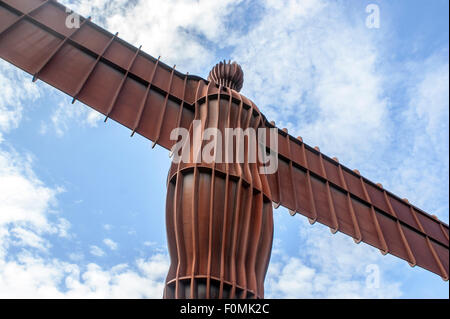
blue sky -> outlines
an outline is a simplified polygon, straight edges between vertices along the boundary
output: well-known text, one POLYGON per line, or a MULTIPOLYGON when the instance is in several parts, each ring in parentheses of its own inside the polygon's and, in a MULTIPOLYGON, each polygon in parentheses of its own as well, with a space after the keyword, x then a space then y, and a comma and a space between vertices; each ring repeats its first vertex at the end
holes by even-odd
MULTIPOLYGON (((449 90, 448 1, 322 1, 318 0, 290 1, 184 1, 68 0, 62 2, 106 28, 154 56, 161 56, 165 64, 177 64, 177 70, 206 77, 211 67, 220 60, 232 59, 241 64, 245 75, 243 94, 253 100, 264 114, 293 135, 301 135, 310 146, 318 145, 325 154, 338 157, 345 166, 359 169, 362 174, 448 223, 449 201, 449 90), (377 4, 380 10, 380 28, 366 28, 367 4, 377 4)), ((0 60, 0 237, 0 297, 160 298, 168 265, 165 229, 165 184, 170 161, 167 151, 157 147, 152 150, 150 142, 138 136, 131 138, 128 130, 111 121, 105 124, 99 115, 79 103, 71 105, 70 98, 40 82, 32 85, 30 76, 0 60)), ((292 218, 284 208, 274 211, 275 225, 274 249, 266 281, 266 298, 449 298, 448 283, 437 276, 389 255, 384 256, 366 244, 355 245, 352 239, 341 234, 332 235, 327 227, 317 224, 311 226, 300 214, 292 218), (366 283, 375 268, 380 282, 375 287, 366 283)))

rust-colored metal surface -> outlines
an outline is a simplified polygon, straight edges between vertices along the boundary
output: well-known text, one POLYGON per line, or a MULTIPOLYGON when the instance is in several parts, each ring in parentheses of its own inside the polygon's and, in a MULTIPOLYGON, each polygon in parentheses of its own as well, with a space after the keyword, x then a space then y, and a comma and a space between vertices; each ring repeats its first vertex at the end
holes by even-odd
POLYGON ((215 66, 213 68, 210 72, 208 77, 208 81, 211 81, 219 85, 230 88, 238 92, 242 89, 243 84, 244 80, 244 76, 243 72, 241 68, 237 63, 229 61, 227 64, 225 60, 224 62, 219 63, 215 66))
MULTIPOLYGON (((259 163, 209 163, 203 162, 173 163, 169 173, 166 211, 168 239, 171 262, 165 293, 166 298, 178 297, 221 297, 262 298, 264 278, 269 260, 273 230, 271 202, 288 208, 292 215, 299 213, 309 218, 311 223, 318 222, 329 226, 332 232, 340 231, 354 238, 357 243, 362 241, 405 260, 412 266, 418 265, 448 280, 449 264, 449 227, 444 223, 361 176, 358 171, 349 169, 303 142, 301 138, 293 138, 285 129, 277 130, 278 171, 273 174, 265 175, 258 172, 259 163)), ((213 68, 208 81, 196 76, 181 73, 126 42, 81 16, 80 28, 70 30, 65 23, 68 14, 65 7, 55 1, 33 0, 0 0, 0 57, 56 88, 100 112, 130 129, 133 136, 136 132, 168 150, 178 141, 169 139, 174 128, 183 128, 193 135, 193 120, 201 121, 202 135, 207 128, 275 128, 249 99, 238 93, 243 81, 243 71, 235 64, 220 64, 213 68)), ((268 150, 275 147, 267 138, 268 150)))
MULTIPOLYGON (((171 264, 166 283, 165 298, 264 298, 264 281, 270 258, 273 235, 272 201, 266 175, 260 175, 258 169, 261 163, 250 163, 247 158, 241 163, 195 162, 201 147, 197 149, 189 144, 189 162, 172 163, 168 179, 168 189, 166 207, 166 223, 171 264)), ((246 107, 240 94, 233 94, 230 88, 217 87, 211 82, 206 88, 205 99, 196 99, 194 119, 200 122, 202 136, 208 129, 243 128, 258 128, 264 125, 261 114, 252 106, 246 107), (209 95, 209 90, 214 87, 217 94, 213 96, 209 95), (234 101, 233 96, 240 98, 234 101)), ((193 145, 194 135, 192 124, 189 131, 193 145)), ((234 148, 241 142, 250 142, 246 141, 236 141, 234 148)), ((197 97, 201 92, 199 83, 197 97)), ((226 148, 223 144, 217 148, 226 148)))

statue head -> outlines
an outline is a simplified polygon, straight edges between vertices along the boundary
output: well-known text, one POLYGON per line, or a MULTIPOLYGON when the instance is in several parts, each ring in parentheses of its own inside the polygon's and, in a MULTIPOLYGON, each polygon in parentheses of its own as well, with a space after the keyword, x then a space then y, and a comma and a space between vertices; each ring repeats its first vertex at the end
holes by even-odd
POLYGON ((244 78, 243 72, 239 64, 230 60, 227 63, 225 60, 216 64, 210 72, 208 78, 208 80, 220 85, 230 88, 238 92, 242 89, 244 78))

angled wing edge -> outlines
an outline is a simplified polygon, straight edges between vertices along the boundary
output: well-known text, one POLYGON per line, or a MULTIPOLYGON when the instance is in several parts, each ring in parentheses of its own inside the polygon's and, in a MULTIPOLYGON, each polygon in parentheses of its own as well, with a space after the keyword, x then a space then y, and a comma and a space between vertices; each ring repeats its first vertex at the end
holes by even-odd
POLYGON ((72 12, 56 1, 46 0, 0 1, 0 57, 33 76, 33 81, 39 79, 73 97, 73 102, 78 100, 105 115, 106 119, 110 118, 129 128, 133 134, 137 133, 149 139, 165 148, 170 149, 174 142, 170 140, 170 131, 176 127, 186 127, 192 121, 195 90, 199 84, 205 85, 206 81, 200 77, 181 73, 169 66, 119 38, 117 34, 111 34, 81 15, 79 28, 68 28, 66 21, 72 12))
MULTIPOLYGON (((376 184, 365 178, 356 170, 352 170, 340 164, 336 158, 332 159, 321 153, 319 149, 310 147, 300 138, 295 138, 288 134, 286 129, 282 130, 278 129, 278 172, 268 177, 275 208, 282 205, 293 215, 297 212, 307 217, 312 224, 316 222, 329 226, 332 233, 339 231, 354 238, 356 244, 362 241, 379 249, 384 254, 389 253, 407 261, 412 266, 417 265, 441 276, 444 280, 448 280, 449 266, 449 227, 445 223, 410 204, 408 200, 400 198, 383 188, 381 184, 376 184)), ((274 128, 274 123, 267 123, 267 127, 274 128)))

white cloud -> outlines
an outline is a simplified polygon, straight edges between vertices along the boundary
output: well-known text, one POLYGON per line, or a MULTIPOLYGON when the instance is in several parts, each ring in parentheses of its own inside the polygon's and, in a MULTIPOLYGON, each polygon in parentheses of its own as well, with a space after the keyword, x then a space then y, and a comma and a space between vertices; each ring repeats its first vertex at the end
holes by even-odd
POLYGON ((0 99, 0 132, 2 131, 6 133, 15 128, 17 128, 22 118, 22 113, 24 109, 23 105, 26 100, 28 105, 29 104, 34 101, 40 96, 40 92, 36 86, 31 84, 31 79, 25 73, 6 62, 7 61, 0 60, 0 92, 2 92, 0 99))
MULTIPOLYGON (((99 0, 93 1, 78 0, 74 1, 60 1, 83 16, 92 16, 94 22, 109 30, 115 30, 120 31, 120 37, 136 46, 143 45, 143 49, 156 57, 161 55, 163 62, 172 65, 177 64, 180 71, 201 74, 207 72, 210 67, 217 62, 209 42, 219 43, 226 37, 229 30, 224 27, 228 15, 235 5, 239 4, 243 0, 230 0, 215 2, 205 0, 195 1, 173 0, 169 1, 145 0, 130 1, 126 0, 112 1, 99 0)), ((84 106, 69 104, 65 98, 55 109, 48 123, 42 122, 39 131, 41 135, 48 134, 51 128, 58 137, 63 137, 74 122, 89 127, 96 127, 102 118, 101 114, 84 106)), ((12 112, 7 118, 18 118, 12 112)), ((16 108, 15 112, 20 115, 20 109, 16 108)))
POLYGON ((157 245, 157 243, 152 241, 145 241, 144 243, 144 247, 145 246, 149 247, 157 245))
MULTIPOLYGON (((159 253, 146 259, 138 259, 132 266, 120 265, 106 269, 92 263, 85 267, 78 264, 73 264, 54 257, 51 251, 51 241, 48 236, 56 235, 60 237, 70 238, 69 230, 70 224, 66 219, 59 217, 55 209, 57 205, 57 196, 62 190, 58 188, 53 189, 46 186, 34 173, 32 156, 15 153, 12 149, 7 151, 0 147, 0 298, 161 298, 164 285, 164 276, 168 268, 168 257, 159 253), (12 248, 20 248, 19 252, 12 253, 12 248)), ((79 252, 69 254, 69 259, 79 264, 85 255, 79 252)), ((105 254, 98 246, 91 246, 91 253, 98 256, 105 254)), ((110 240, 104 242, 113 249, 117 244, 110 240)))
POLYGON ((103 240, 103 242, 109 249, 113 250, 117 250, 118 246, 118 244, 111 239, 107 238, 103 240))
POLYGON ((26 246, 39 249, 44 251, 49 248, 49 243, 47 242, 41 237, 34 232, 20 227, 15 227, 10 230, 10 234, 11 234, 13 238, 17 238, 19 240, 11 240, 15 245, 22 246, 26 246))
POLYGON ((63 218, 58 218, 58 222, 57 227, 59 236, 62 237, 68 238, 71 237, 69 230, 71 226, 70 222, 67 219, 63 218))
MULTIPOLYGON (((407 196, 416 204, 448 221, 448 53, 429 62, 415 61, 417 68, 401 74, 401 82, 408 82, 412 88, 409 93, 398 82, 396 94, 409 94, 412 104, 413 121, 407 121, 405 116, 397 122, 397 110, 405 105, 393 105, 386 93, 393 91, 391 76, 393 71, 379 67, 387 60, 373 35, 363 24, 353 21, 335 2, 313 1, 291 1, 287 4, 275 1, 265 1, 263 16, 245 36, 233 40, 235 47, 233 58, 242 64, 245 75, 244 94, 254 100, 270 121, 274 119, 279 127, 287 127, 293 136, 301 135, 309 145, 319 145, 325 154, 338 157, 344 165, 358 169, 366 176, 402 196, 407 196), (400 127, 407 132, 399 136, 400 127), (402 148, 405 144, 412 148, 402 148)), ((304 252, 300 257, 288 258, 270 265, 272 274, 277 279, 268 280, 271 296, 324 297, 399 297, 402 293, 398 284, 386 278, 381 289, 373 290, 365 289, 365 267, 357 269, 352 264, 367 265, 368 259, 381 268, 383 273, 402 268, 405 263, 391 264, 392 257, 383 258, 377 253, 372 257, 374 250, 366 245, 356 246, 342 234, 327 241, 321 227, 315 239, 323 244, 319 247, 308 242, 303 246, 304 252), (313 276, 307 280, 302 280, 304 273, 313 276), (340 249, 341 244, 350 248, 347 252, 340 249), (282 289, 288 282, 292 291, 282 289), (300 282, 292 281, 297 275, 300 282)))
POLYGON ((302 219, 301 225, 298 233, 300 237, 295 237, 295 241, 301 248, 296 255, 288 255, 283 251, 282 244, 278 242, 272 259, 276 259, 270 264, 266 281, 266 297, 271 298, 398 298, 402 296, 401 281, 396 282, 384 277, 391 269, 409 266, 393 257, 382 256, 378 250, 365 244, 355 245, 352 239, 340 233, 332 235, 325 226, 317 225, 313 227, 309 225, 306 219, 302 219), (372 272, 370 267, 376 267, 379 275, 379 285, 374 287, 366 283, 372 272))
POLYGON ((301 135, 310 146, 318 145, 325 154, 338 157, 342 163, 350 168, 358 168, 362 174, 375 182, 381 182, 386 188, 402 197, 408 197, 412 203, 448 221, 448 154, 449 150, 448 127, 449 96, 448 85, 448 49, 435 54, 425 61, 420 59, 404 62, 400 65, 389 64, 390 57, 386 56, 389 44, 383 37, 382 31, 373 32, 364 25, 365 12, 355 16, 339 7, 339 3, 317 0, 280 2, 276 1, 263 1, 264 13, 246 34, 229 42, 234 45, 233 58, 242 64, 245 75, 244 94, 253 99, 270 121, 274 119, 279 127, 287 127, 293 136, 301 135), (400 95, 407 96, 406 101, 394 101, 400 95))
MULTIPOLYGON (((36 84, 32 83, 30 76, 3 60, 0 60, 0 92, 2 92, 0 99, 0 144, 3 139, 2 132, 7 133, 18 127, 23 118, 25 109, 24 109, 25 104, 31 110, 33 103, 39 101, 39 98, 52 91, 49 86, 40 83, 36 84)), ((48 133, 51 128, 54 130, 58 137, 62 137, 69 128, 71 123, 75 122, 88 127, 96 127, 102 118, 101 114, 83 105, 73 105, 68 103, 68 99, 64 99, 54 110, 48 122, 41 122, 39 133, 43 135, 48 133)))
POLYGON ((167 255, 155 255, 146 260, 137 260, 133 268, 125 264, 118 265, 109 269, 105 269, 98 265, 92 263, 83 268, 77 265, 64 262, 56 259, 48 260, 27 255, 22 255, 16 261, 0 262, 0 298, 161 298, 164 285, 164 277, 168 267, 167 255))
MULTIPOLYGON (((11 153, 1 150, 0 157, 0 298, 161 298, 164 285, 164 278, 169 265, 167 254, 156 254, 146 259, 137 259, 131 266, 123 264, 109 268, 105 268, 93 263, 84 266, 80 265, 85 256, 81 253, 70 253, 69 257, 75 264, 54 257, 51 253, 51 242, 47 235, 56 235, 70 238, 68 231, 70 225, 68 221, 62 218, 53 218, 55 214, 53 210, 57 203, 56 197, 61 190, 46 187, 34 174, 30 157, 22 159, 19 154, 11 153), (18 253, 12 253, 12 247, 22 248, 18 253)), ((98 246, 91 246, 91 253, 98 256, 105 254, 98 246)), ((104 240, 113 249, 115 244, 112 240, 104 240)))
POLYGON ((164 286, 164 278, 168 268, 168 263, 167 256, 163 255, 154 255, 147 260, 140 259, 136 261, 136 269, 132 270, 129 266, 125 264, 119 265, 108 270, 104 270, 99 266, 95 264, 89 264, 86 271, 80 274, 79 268, 74 267, 71 274, 66 277, 65 281, 66 285, 69 290, 64 296, 71 298, 161 298, 164 286), (148 269, 149 272, 144 271, 148 269))
POLYGON ((46 186, 36 177, 32 169, 32 161, 31 156, 25 156, 25 159, 13 151, 8 152, 0 148, 0 258, 4 257, 9 246, 31 246, 46 251, 50 246, 49 242, 40 236, 45 233, 57 235, 61 237, 67 236, 68 223, 64 218, 54 219, 56 203, 56 196, 63 191, 58 188, 53 189, 46 186))
POLYGON ((404 143, 397 146, 405 156, 400 158, 389 181, 392 188, 396 193, 413 200, 416 205, 436 215, 448 223, 448 217, 449 208, 448 201, 449 185, 448 181, 449 173, 449 76, 448 52, 440 52, 435 54, 422 63, 416 63, 408 72, 414 76, 413 81, 409 81, 408 100, 408 106, 401 115, 399 121, 403 123, 402 129, 399 133, 404 143))
MULTIPOLYGON (((205 65, 209 66, 216 63, 212 48, 208 42, 218 43, 229 36, 225 27, 226 17, 242 0, 211 1, 205 0, 174 0, 168 1, 146 0, 129 1, 123 0, 113 2, 102 0, 96 1, 76 1, 69 6, 82 15, 93 17, 93 21, 113 32, 120 31, 119 36, 129 42, 137 46, 142 44, 145 51, 156 57, 161 55, 164 62, 171 65, 177 64, 183 72, 189 71, 191 74, 202 70, 205 65)), ((67 0, 62 4, 69 4, 67 0)))
POLYGON ((80 252, 73 252, 75 253, 71 253, 68 255, 69 259, 73 261, 74 262, 79 262, 83 260, 84 258, 84 254, 80 252))
POLYGON ((319 145, 326 154, 339 157, 345 163, 358 166, 369 158, 373 159, 375 145, 379 150, 387 137, 387 100, 383 97, 382 76, 377 70, 378 55, 375 44, 369 31, 362 23, 355 23, 337 3, 319 0, 291 1, 284 3, 276 1, 264 1, 264 14, 256 25, 246 35, 234 40, 235 49, 232 57, 242 64, 245 75, 244 94, 253 99, 270 121, 274 119, 279 127, 287 127, 292 135, 301 135, 308 144, 319 145))
MULTIPOLYGON (((89 127, 97 127, 98 123, 102 119, 102 115, 95 110, 91 109, 84 105, 75 105, 68 103, 66 98, 64 102, 60 102, 53 112, 50 119, 51 126, 58 137, 63 137, 66 132, 70 129, 70 125, 75 122, 84 126, 89 127)), ((42 123, 41 126, 40 133, 44 134, 48 133, 50 123, 42 123)))
POLYGON ((95 256, 100 257, 104 256, 105 254, 105 252, 99 247, 95 245, 91 245, 90 248, 90 253, 95 256))

